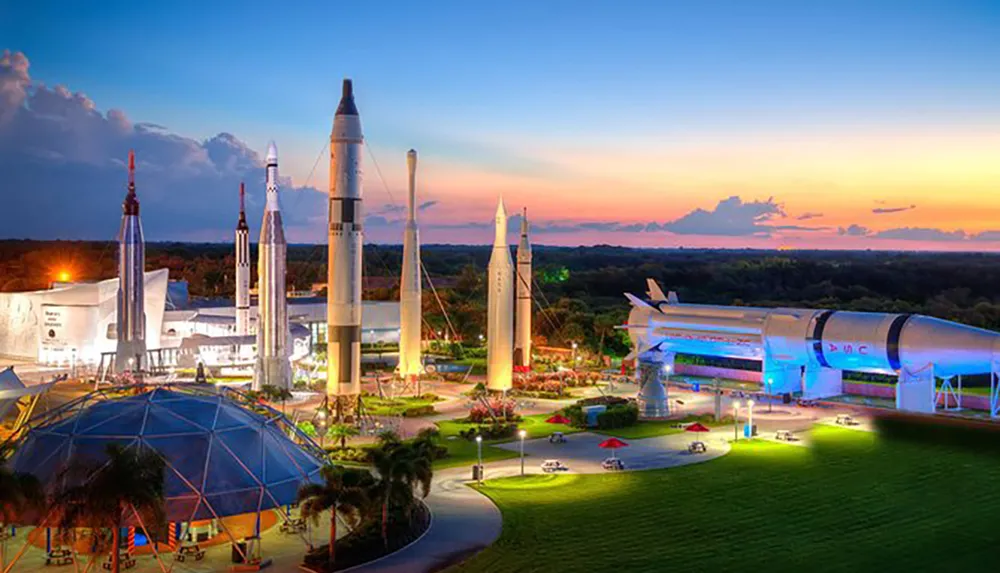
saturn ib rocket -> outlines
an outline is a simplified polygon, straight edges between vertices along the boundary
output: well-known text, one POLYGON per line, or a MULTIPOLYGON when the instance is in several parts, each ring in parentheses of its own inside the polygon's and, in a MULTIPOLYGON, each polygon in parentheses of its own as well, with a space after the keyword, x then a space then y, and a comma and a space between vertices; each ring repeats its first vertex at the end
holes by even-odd
POLYGON ((139 203, 136 195, 135 180, 135 153, 130 149, 128 168, 128 191, 122 207, 123 211, 121 226, 118 237, 119 247, 119 287, 117 295, 117 314, 116 331, 117 341, 115 367, 116 372, 133 371, 142 371, 146 358, 144 296, 144 241, 139 214, 139 203))
POLYGON ((257 358, 252 387, 256 391, 266 384, 290 390, 291 380, 288 346, 288 329, 286 287, 286 246, 278 197, 278 159, 276 145, 272 141, 268 147, 266 159, 266 200, 258 248, 258 299, 257 358))
POLYGON ((513 352, 512 352, 514 328, 513 318, 514 270, 506 238, 507 224, 507 215, 501 198, 498 204, 495 219, 495 237, 491 256, 488 267, 487 350, 487 389, 497 391, 506 391, 512 388, 513 352))
POLYGON ((249 325, 250 299, 249 289, 250 283, 250 266, 249 229, 245 214, 245 194, 244 185, 241 181, 239 194, 240 200, 240 206, 238 222, 236 227, 235 236, 236 265, 235 270, 235 332, 237 336, 244 336, 250 333, 249 325))
POLYGON ((328 349, 327 396, 354 396, 360 394, 361 326, 362 302, 361 297, 363 216, 361 191, 361 164, 363 137, 359 114, 354 101, 351 79, 344 79, 341 99, 335 114, 330 140, 330 179, 329 202, 327 306, 327 337, 328 349))
POLYGON ((522 217, 520 225, 520 239, 516 256, 517 263, 516 302, 516 325, 514 351, 514 366, 529 367, 531 362, 532 301, 531 296, 532 272, 532 254, 528 234, 528 221, 525 207, 522 213, 522 217))
POLYGON ((415 176, 417 161, 417 152, 411 149, 407 154, 407 162, 409 177, 408 212, 404 230, 402 273, 400 287, 400 335, 398 371, 400 376, 409 381, 416 379, 423 371, 421 360, 421 327, 422 321, 419 238, 415 216, 416 212, 415 193, 415 176))

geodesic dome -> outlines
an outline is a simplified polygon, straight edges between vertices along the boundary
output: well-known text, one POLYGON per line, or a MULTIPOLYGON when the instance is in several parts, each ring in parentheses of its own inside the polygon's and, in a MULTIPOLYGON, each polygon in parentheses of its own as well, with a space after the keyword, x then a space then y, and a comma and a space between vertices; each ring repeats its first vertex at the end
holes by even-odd
POLYGON ((134 396, 102 400, 100 391, 68 405, 28 432, 10 461, 12 470, 34 474, 47 486, 54 484, 60 472, 72 459, 103 461, 107 444, 118 443, 131 447, 147 447, 159 453, 166 463, 166 508, 168 521, 186 521, 215 518, 270 509, 295 502, 299 486, 307 481, 317 481, 322 464, 312 443, 306 439, 306 447, 296 444, 288 435, 297 431, 284 417, 266 408, 265 415, 251 410, 209 386, 212 390, 184 391, 177 388, 159 388, 134 396))

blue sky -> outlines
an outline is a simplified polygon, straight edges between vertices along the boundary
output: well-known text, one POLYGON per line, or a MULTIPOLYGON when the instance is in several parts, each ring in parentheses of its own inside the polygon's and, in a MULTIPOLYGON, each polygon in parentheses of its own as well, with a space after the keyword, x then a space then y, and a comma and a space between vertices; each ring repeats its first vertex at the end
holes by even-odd
MULTIPOLYGON (((943 133, 940 143, 1000 124, 1000 1, 729 1, 528 1, 330 2, 4 2, 0 24, 0 48, 22 53, 31 61, 31 80, 85 93, 101 111, 121 108, 133 122, 151 122, 198 141, 227 131, 259 152, 274 137, 282 150, 283 171, 298 184, 326 189, 326 166, 322 161, 311 179, 307 177, 328 136, 342 77, 354 77, 366 134, 390 185, 401 193, 404 150, 416 146, 430 166, 427 183, 442 190, 441 224, 457 222, 447 203, 482 172, 487 183, 472 212, 488 220, 497 192, 509 193, 518 204, 543 191, 550 200, 538 209, 543 219, 564 219, 551 198, 599 192, 624 177, 620 170, 645 171, 679 147, 718 150, 719 168, 733 174, 716 184, 699 207, 708 210, 731 195, 754 191, 743 200, 784 199, 787 180, 768 194, 761 175, 728 168, 734 148, 829 137, 834 146, 886 134, 943 133), (603 172, 593 173, 594 158, 607 157, 603 172), (650 155, 641 166, 633 164, 642 153, 650 155)), ((622 184, 645 197, 665 188, 662 221, 680 218, 695 204, 673 200, 660 175, 622 184)), ((849 192, 870 202, 895 198, 892 190, 871 186, 849 192)), ((644 206, 631 214, 618 208, 613 217, 634 220, 649 212, 644 206)), ((867 222, 844 213, 832 223, 867 222)), ((804 203, 793 211, 817 211, 822 206, 804 203)), ((789 178, 808 182, 810 175, 790 173, 789 178)), ((916 150, 908 161, 922 161, 916 150)), ((780 166, 779 150, 770 159, 780 166)))

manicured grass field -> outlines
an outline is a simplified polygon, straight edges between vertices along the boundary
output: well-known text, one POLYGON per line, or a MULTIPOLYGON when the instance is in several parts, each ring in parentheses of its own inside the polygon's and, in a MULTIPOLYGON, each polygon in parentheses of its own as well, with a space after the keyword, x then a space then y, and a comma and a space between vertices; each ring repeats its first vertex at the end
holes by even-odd
POLYGON ((488 481, 481 489, 499 505, 504 515, 503 535, 495 544, 451 572, 564 571, 613 572, 670 571, 984 571, 996 568, 995 524, 1000 508, 1000 458, 937 446, 881 441, 874 434, 819 426, 813 431, 813 449, 754 441, 739 442, 728 455, 710 462, 664 470, 592 475, 549 475, 488 481))
MULTIPOLYGON (((449 451, 449 457, 435 462, 434 467, 437 469, 474 464, 477 458, 477 448, 475 442, 458 437, 459 432, 475 426, 451 420, 437 422, 442 437, 441 444, 447 447, 449 451), (449 436, 455 436, 455 439, 448 439, 449 436)), ((550 424, 544 421, 554 414, 549 413, 525 416, 519 427, 527 432, 526 439, 530 439, 546 437, 555 431, 562 431, 565 435, 582 431, 566 425, 550 424)), ((483 440, 483 458, 484 462, 496 461, 518 457, 518 453, 499 448, 490 447, 494 444, 516 441, 518 437, 501 440, 483 440)))
POLYGON ((678 420, 656 421, 640 421, 632 426, 617 429, 601 430, 594 429, 590 430, 595 433, 617 437, 623 439, 638 439, 682 433, 686 430, 682 429, 673 427, 679 423, 688 424, 694 422, 699 422, 707 427, 712 428, 727 425, 731 427, 732 421, 721 424, 714 421, 714 417, 710 415, 690 415, 678 420))
POLYGON ((363 399, 365 408, 370 415, 399 415, 405 410, 409 408, 431 405, 441 400, 429 400, 417 397, 401 397, 392 399, 392 400, 380 398, 376 396, 365 396, 363 399))

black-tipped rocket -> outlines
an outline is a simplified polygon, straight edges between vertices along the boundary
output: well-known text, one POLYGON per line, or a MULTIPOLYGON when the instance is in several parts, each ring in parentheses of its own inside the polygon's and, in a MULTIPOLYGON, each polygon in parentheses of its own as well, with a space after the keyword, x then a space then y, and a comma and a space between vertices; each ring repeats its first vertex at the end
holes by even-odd
POLYGON ((123 213, 118 239, 119 247, 119 287, 117 295, 116 333, 117 337, 115 368, 118 372, 143 370, 146 358, 144 298, 144 267, 145 259, 143 234, 139 214, 139 202, 136 194, 135 177, 135 153, 130 149, 128 167, 128 190, 122 207, 123 213))
POLYGON ((245 214, 245 192, 244 185, 241 181, 239 195, 240 202, 239 215, 235 235, 235 319, 236 335, 242 336, 250 334, 250 266, 249 229, 245 214))
POLYGON ((412 379, 423 371, 421 360, 421 326, 422 322, 419 237, 416 219, 415 178, 417 163, 417 151, 410 149, 407 154, 407 162, 409 178, 408 213, 404 229, 403 244, 403 258, 400 289, 400 336, 398 374, 405 379, 412 379))
POLYGON ((516 287, 516 324, 514 350, 514 366, 525 367, 530 366, 531 356, 532 308, 531 288, 532 280, 532 253, 528 233, 527 211, 525 207, 522 213, 520 228, 520 239, 517 250, 516 259, 517 274, 516 287))
POLYGON ((354 100, 352 81, 345 78, 341 99, 334 118, 330 139, 330 167, 327 294, 328 298, 327 353, 328 365, 327 396, 351 396, 360 394, 361 326, 362 303, 361 296, 363 227, 361 168, 363 137, 360 119, 354 100))
POLYGON ((258 291, 257 358, 252 386, 256 391, 265 385, 291 389, 291 376, 288 347, 288 330, 286 287, 286 256, 287 246, 283 231, 283 226, 278 197, 278 157, 275 143, 270 142, 266 157, 266 199, 258 249, 258 291))

